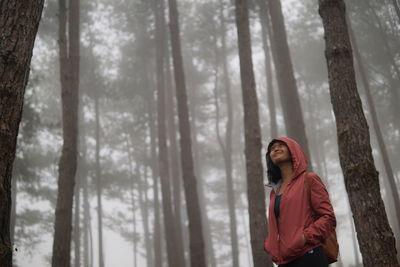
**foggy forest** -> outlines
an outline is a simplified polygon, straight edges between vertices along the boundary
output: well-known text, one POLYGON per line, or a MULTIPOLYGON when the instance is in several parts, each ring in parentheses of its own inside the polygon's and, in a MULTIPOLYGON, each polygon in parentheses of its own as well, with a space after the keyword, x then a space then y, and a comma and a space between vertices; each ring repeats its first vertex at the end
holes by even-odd
POLYGON ((277 266, 265 249, 268 225, 271 188, 268 178, 266 156, 271 139, 287 136, 297 141, 308 157, 308 171, 318 174, 327 190, 336 218, 336 235, 340 253, 333 267, 377 266, 399 266, 400 256, 400 0, 45 0, 0 0, 0 267, 184 267, 270 267, 277 266))

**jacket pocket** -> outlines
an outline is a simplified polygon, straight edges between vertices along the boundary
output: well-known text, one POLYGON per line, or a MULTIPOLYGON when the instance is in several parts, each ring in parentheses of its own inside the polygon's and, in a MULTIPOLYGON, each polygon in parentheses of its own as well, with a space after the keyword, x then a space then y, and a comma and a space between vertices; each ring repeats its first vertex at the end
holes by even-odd
POLYGON ((289 238, 281 239, 281 254, 283 259, 290 257, 293 257, 298 255, 303 251, 304 245, 305 245, 302 237, 303 233, 302 231, 298 231, 292 240, 289 238))

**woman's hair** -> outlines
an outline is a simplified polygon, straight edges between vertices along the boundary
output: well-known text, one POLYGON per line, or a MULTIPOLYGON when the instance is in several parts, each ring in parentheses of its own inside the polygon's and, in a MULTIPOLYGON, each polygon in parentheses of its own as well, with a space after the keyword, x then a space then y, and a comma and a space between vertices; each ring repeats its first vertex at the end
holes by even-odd
POLYGON ((270 155, 271 149, 273 144, 278 142, 282 143, 286 145, 286 143, 282 141, 275 139, 274 139, 269 143, 266 155, 267 174, 268 178, 269 181, 275 184, 279 182, 282 178, 281 171, 279 167, 273 163, 270 157, 270 155))
POLYGON ((276 184, 282 179, 281 172, 280 168, 274 164, 273 163, 270 157, 270 152, 269 150, 266 154, 266 158, 267 172, 268 180, 273 183, 276 184))

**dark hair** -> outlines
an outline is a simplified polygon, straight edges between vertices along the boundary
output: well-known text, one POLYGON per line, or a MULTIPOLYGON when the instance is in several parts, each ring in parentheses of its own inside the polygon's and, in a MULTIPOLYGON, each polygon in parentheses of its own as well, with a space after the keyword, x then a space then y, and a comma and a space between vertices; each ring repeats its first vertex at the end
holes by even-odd
POLYGON ((280 168, 273 163, 269 155, 270 151, 269 150, 266 154, 267 175, 269 181, 275 184, 279 182, 282 178, 281 172, 280 168))
POLYGON ((268 179, 271 182, 275 184, 279 182, 282 178, 281 172, 280 168, 273 163, 270 157, 270 155, 271 149, 273 144, 279 142, 284 144, 287 146, 285 142, 277 139, 273 139, 269 144, 267 149, 266 158, 267 173, 268 179))

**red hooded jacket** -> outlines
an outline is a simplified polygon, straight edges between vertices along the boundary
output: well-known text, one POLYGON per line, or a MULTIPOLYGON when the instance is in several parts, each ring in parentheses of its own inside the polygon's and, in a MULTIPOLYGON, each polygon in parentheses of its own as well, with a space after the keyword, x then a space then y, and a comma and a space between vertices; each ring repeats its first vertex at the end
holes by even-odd
POLYGON ((279 218, 277 219, 274 212, 275 192, 281 184, 273 184, 270 180, 270 184, 273 188, 270 194, 269 214, 268 223, 268 235, 264 243, 264 249, 271 257, 274 262, 278 264, 283 264, 288 263, 300 257, 309 251, 323 244, 323 242, 334 230, 336 226, 336 221, 333 208, 330 202, 327 190, 319 177, 314 173, 307 173, 308 187, 305 183, 307 164, 307 159, 305 154, 297 143, 293 140, 289 138, 279 138, 275 139, 286 143, 290 151, 293 163, 294 170, 292 178, 285 190, 281 198, 279 218), (302 234, 306 240, 306 244, 303 245, 302 234))

